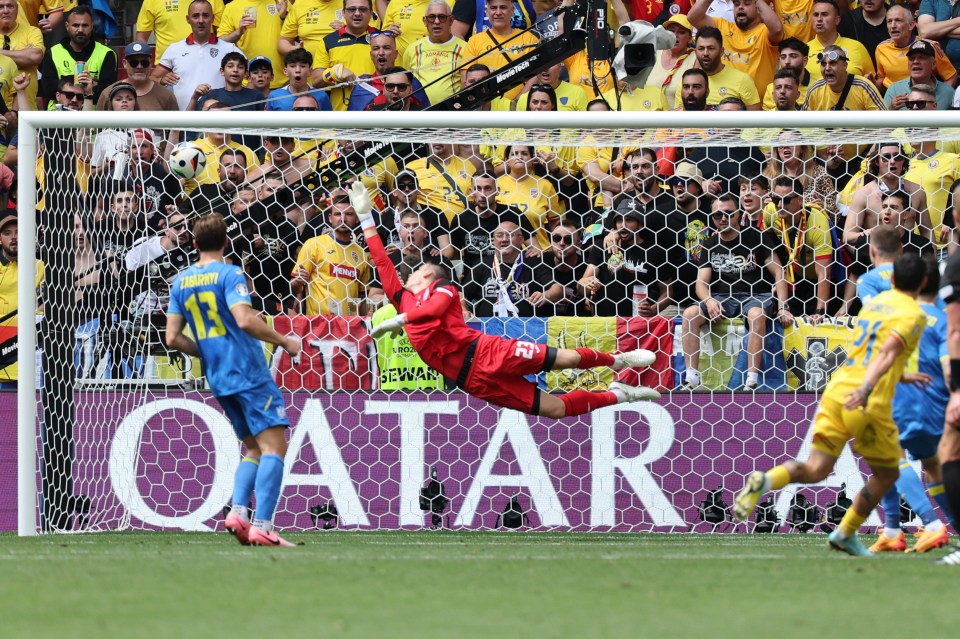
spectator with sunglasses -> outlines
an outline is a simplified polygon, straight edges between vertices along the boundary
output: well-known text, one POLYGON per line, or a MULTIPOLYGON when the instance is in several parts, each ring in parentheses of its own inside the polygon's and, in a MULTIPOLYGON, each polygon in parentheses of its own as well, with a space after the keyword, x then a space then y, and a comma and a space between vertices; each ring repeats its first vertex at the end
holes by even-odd
POLYGON ((829 45, 816 55, 819 68, 819 79, 811 85, 802 109, 816 111, 839 110, 853 111, 862 110, 886 110, 886 106, 876 87, 870 80, 850 72, 848 68, 849 59, 845 50, 838 45, 829 45), (848 81, 851 77, 849 90, 842 105, 838 105, 848 81))
MULTIPOLYGON (((939 150, 939 142, 935 140, 926 140, 911 143, 915 151, 904 179, 919 184, 925 193, 929 220, 930 238, 937 244, 938 248, 945 248, 950 236, 950 229, 941 225, 947 208, 951 186, 960 176, 960 155, 939 150)), ((907 97, 907 105, 910 110, 937 110, 937 104, 934 88, 928 85, 917 84, 913 86, 907 97)))
MULTIPOLYGON (((429 0, 424 11, 423 22, 426 28, 426 35, 410 43, 403 51, 400 65, 413 71, 418 80, 425 85, 426 94, 431 103, 438 103, 461 89, 461 75, 456 71, 463 62, 466 42, 451 33, 452 21, 451 11, 445 0, 429 0)), ((404 36, 408 35, 404 29, 404 36)))
POLYGON ((448 25, 448 34, 452 23, 451 7, 443 0, 390 0, 387 4, 386 11, 381 14, 383 28, 394 30, 398 33, 396 45, 399 52, 402 57, 408 48, 416 41, 427 36, 432 26, 424 17, 430 13, 431 6, 439 2, 447 7, 445 14, 447 18, 443 22, 448 25))
POLYGON ((122 65, 127 75, 127 79, 123 81, 114 83, 104 88, 97 102, 97 111, 110 110, 109 100, 108 96, 116 86, 122 83, 128 86, 132 85, 136 92, 137 103, 139 110, 164 111, 179 111, 179 106, 175 94, 152 79, 150 74, 153 70, 151 47, 143 42, 132 42, 125 47, 122 65))
POLYGON ((833 296, 829 273, 834 261, 834 257, 828 218, 819 207, 804 202, 803 187, 799 179, 785 176, 775 178, 770 196, 770 205, 764 210, 764 226, 775 234, 777 241, 777 252, 784 269, 784 278, 789 283, 791 291, 789 310, 794 316, 807 315, 812 323, 817 323, 827 316, 829 303, 833 296))
POLYGON ((534 279, 544 283, 545 291, 531 294, 530 302, 534 306, 536 317, 562 316, 588 316, 584 298, 577 284, 584 277, 587 267, 584 257, 580 229, 573 222, 561 221, 551 232, 551 249, 540 268, 544 271, 534 279))
POLYGON ((789 292, 782 265, 773 249, 774 241, 770 234, 751 226, 740 228, 741 214, 737 197, 727 192, 714 200, 710 218, 716 233, 703 243, 698 262, 699 267, 695 289, 698 302, 683 311, 682 344, 686 366, 685 381, 680 390, 696 390, 700 388, 699 357, 700 331, 705 324, 720 320, 742 317, 748 330, 746 379, 742 391, 756 390, 763 351, 763 341, 767 331, 767 319, 774 306, 774 288, 778 310, 775 317, 784 327, 794 320, 788 306, 789 292))
POLYGON ((907 98, 911 88, 917 85, 927 85, 933 87, 936 98, 937 108, 941 110, 950 109, 954 100, 954 88, 946 82, 940 81, 936 76, 936 46, 924 40, 918 39, 907 50, 908 68, 908 77, 891 83, 884 96, 887 107, 892 110, 908 110, 907 98))
MULTIPOLYGON (((398 69, 406 72, 406 69, 396 66, 398 56, 395 33, 388 31, 370 33, 370 56, 375 69, 374 73, 361 75, 351 94, 348 110, 353 111, 369 110, 370 105, 380 98, 375 109, 383 108, 386 104, 395 102, 396 96, 386 96, 384 87, 385 77, 388 73, 396 73, 398 69)), ((414 104, 419 105, 412 110, 429 106, 423 87, 412 73, 408 73, 409 77, 404 83, 411 85, 405 90, 407 98, 412 93, 415 97, 414 104)), ((398 110, 407 110, 401 106, 398 110)))

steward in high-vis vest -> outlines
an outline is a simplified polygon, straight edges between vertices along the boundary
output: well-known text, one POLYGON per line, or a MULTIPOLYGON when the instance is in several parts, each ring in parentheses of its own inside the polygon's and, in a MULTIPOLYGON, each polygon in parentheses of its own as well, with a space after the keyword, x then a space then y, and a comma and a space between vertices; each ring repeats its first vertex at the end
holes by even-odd
MULTIPOLYGON (((428 367, 415 351, 405 333, 401 331, 398 335, 388 332, 375 338, 380 379, 380 388, 384 390, 429 390, 446 388, 446 381, 441 373, 428 367)), ((372 326, 376 326, 384 321, 397 316, 397 309, 391 304, 386 304, 376 311, 371 318, 372 326)))
POLYGON ((39 67, 40 78, 39 95, 46 101, 49 109, 54 108, 57 85, 63 77, 79 75, 77 63, 83 63, 83 70, 89 73, 94 82, 93 93, 93 100, 95 104, 102 90, 117 81, 117 70, 118 64, 116 52, 111 48, 93 40, 92 36, 93 26, 92 15, 88 6, 80 5, 69 12, 66 18, 67 38, 47 50, 39 67))

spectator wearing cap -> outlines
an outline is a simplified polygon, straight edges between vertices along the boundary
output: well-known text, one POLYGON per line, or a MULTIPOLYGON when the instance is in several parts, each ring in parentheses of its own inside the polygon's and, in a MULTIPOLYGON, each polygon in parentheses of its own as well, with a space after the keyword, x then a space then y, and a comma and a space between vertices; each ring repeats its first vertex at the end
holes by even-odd
MULTIPOLYGON (((247 75, 247 60, 242 52, 235 51, 225 55, 221 60, 220 71, 224 84, 222 88, 208 88, 196 101, 195 110, 202 110, 206 100, 216 100, 232 110, 241 111, 264 111, 264 104, 261 93, 243 85, 247 75)), ((203 85, 193 93, 198 93, 203 85)))
POLYGON ((202 85, 207 85, 212 89, 223 88, 224 80, 219 71, 222 59, 231 52, 240 52, 238 47, 217 37, 213 32, 213 9, 209 0, 194 0, 190 5, 186 20, 190 27, 190 35, 171 44, 165 51, 151 75, 153 80, 172 89, 180 110, 186 110, 196 88, 202 85))
MULTIPOLYGON (((925 85, 933 87, 936 96, 937 108, 941 110, 950 109, 953 104, 955 91, 947 82, 940 81, 936 76, 936 67, 938 63, 937 50, 940 46, 922 39, 917 39, 909 48, 907 53, 908 63, 908 77, 892 83, 884 95, 884 100, 888 108, 892 110, 907 110, 907 96, 914 85, 925 85)), ((944 56, 944 62, 949 63, 944 56)))
POLYGON ((92 90, 95 104, 105 87, 114 83, 117 79, 117 55, 111 48, 97 42, 93 38, 93 18, 90 6, 80 5, 71 10, 66 17, 66 25, 67 37, 46 51, 39 68, 41 78, 39 88, 40 106, 44 108, 53 108, 58 84, 63 77, 72 77, 80 86, 89 85, 92 90), (77 75, 77 62, 84 62, 84 73, 77 75))
POLYGON ((809 49, 808 45, 796 38, 791 37, 783 39, 779 44, 778 71, 763 97, 762 106, 763 110, 796 110, 804 101, 809 88, 810 76, 805 67, 808 63, 809 49), (780 74, 785 71, 793 72, 798 95, 791 101, 784 103, 783 99, 777 100, 774 95, 777 79, 784 77, 780 74))
POLYGON ((578 291, 586 298, 594 313, 599 316, 640 316, 649 317, 657 315, 670 304, 670 284, 677 272, 669 263, 667 251, 659 245, 655 234, 644 226, 645 215, 637 208, 616 212, 617 219, 614 243, 609 248, 595 247, 590 250, 587 257, 587 267, 578 285, 578 291))
POLYGON ((248 67, 248 80, 247 87, 257 91, 262 95, 264 99, 268 98, 275 75, 272 63, 269 58, 263 56, 259 56, 250 60, 248 67))
MULTIPOLYGON (((739 97, 752 110, 760 110, 760 94, 757 89, 758 83, 751 76, 730 65, 724 63, 724 38, 720 30, 711 25, 700 28, 696 42, 695 53, 700 69, 692 68, 683 73, 680 84, 676 90, 675 101, 683 104, 684 110, 689 110, 682 95, 686 78, 695 71, 707 74, 709 90, 706 95, 706 105, 715 106, 726 97, 739 97)), ((771 81, 773 73, 769 74, 771 81)))
POLYGON ((813 9, 813 25, 815 37, 807 42, 809 49, 809 60, 806 68, 810 74, 811 82, 815 82, 821 78, 820 58, 818 54, 826 51, 828 47, 836 47, 840 49, 847 60, 849 73, 866 77, 868 81, 873 82, 875 67, 872 59, 863 44, 856 40, 839 35, 840 10, 836 0, 816 0, 813 9))
POLYGON ((19 70, 28 73, 31 81, 27 91, 28 97, 32 105, 36 100, 38 89, 38 68, 42 61, 45 51, 42 32, 36 27, 31 26, 27 20, 19 20, 19 6, 17 0, 0 0, 0 51, 15 62, 19 70))
POLYGON ((325 111, 332 111, 332 105, 325 91, 311 88, 310 81, 313 59, 313 55, 304 48, 295 48, 284 55, 284 75, 288 80, 287 85, 270 92, 266 106, 266 111, 292 111, 298 96, 305 95, 310 95, 316 105, 316 110, 325 111))
MULTIPOLYGON (((0 211, 0 321, 0 327, 16 327, 18 323, 17 311, 18 305, 18 236, 17 213, 15 209, 8 208, 0 211)), ((16 388, 18 365, 14 363, 0 371, 0 388, 16 388)), ((44 279, 44 264, 39 258, 36 262, 36 289, 39 291, 44 279)))
POLYGON ((295 48, 303 48, 312 53, 316 51, 325 36, 338 29, 345 22, 341 0, 298 0, 297 2, 289 4, 287 16, 283 22, 277 46, 279 54, 285 55, 295 48))
MULTIPOLYGON (((401 58, 401 66, 413 70, 416 77, 426 88, 426 94, 431 103, 438 103, 461 89, 461 76, 456 71, 465 59, 464 54, 466 42, 451 33, 453 20, 450 8, 444 0, 429 0, 423 12, 422 21, 426 28, 426 36, 413 41, 404 49, 401 58)), ((408 34, 404 30, 403 37, 408 34)))
POLYGON ((867 50, 876 65, 877 63, 876 50, 879 44, 890 37, 887 22, 887 6, 885 0, 861 0, 861 7, 847 11, 843 16, 839 28, 840 35, 860 42, 867 50))
MULTIPOLYGON (((734 0, 734 22, 707 16, 707 2, 696 2, 687 15, 691 24, 701 30, 697 42, 698 57, 700 48, 700 39, 704 34, 702 28, 714 27, 720 30, 719 39, 726 65, 748 75, 754 83, 756 92, 761 96, 774 77, 777 58, 776 46, 783 37, 784 27, 775 10, 763 0, 734 0)), ((737 95, 750 107, 754 105, 741 95, 737 95)), ((732 96, 721 93, 715 93, 719 99, 732 96)), ((714 93, 713 80, 710 91, 714 93)), ((755 105, 759 110, 759 98, 755 105)))
MULTIPOLYGON (((234 0, 225 7, 219 29, 222 39, 236 44, 248 58, 264 56, 270 59, 274 69, 282 67, 282 58, 277 48, 282 23, 286 15, 287 3, 276 4, 270 0, 234 0)), ((284 84, 283 77, 276 77, 271 88, 278 88, 284 84)))
POLYGON ((890 37, 878 46, 875 54, 877 62, 877 75, 882 81, 883 86, 888 88, 895 82, 906 79, 910 76, 911 56, 915 50, 922 55, 931 55, 934 59, 933 74, 952 87, 957 87, 958 79, 956 69, 937 42, 916 37, 916 22, 910 9, 903 5, 892 5, 886 14, 890 37))
MULTIPOLYGON (((679 85, 682 74, 696 63, 696 57, 692 46, 693 34, 693 27, 686 15, 678 14, 669 18, 662 26, 675 35, 676 41, 674 45, 668 49, 656 51, 656 59, 647 81, 647 86, 660 87, 664 94, 667 110, 673 109, 676 105, 676 90, 679 85)), ((715 17, 708 9, 708 15, 715 17)))
POLYGON ((848 59, 844 50, 839 45, 829 45, 818 54, 818 64, 820 68, 820 78, 811 85, 801 110, 822 111, 835 110, 844 92, 848 77, 853 78, 843 104, 839 106, 839 110, 886 110, 886 106, 875 85, 869 80, 848 71, 848 59))
MULTIPOLYGON (((326 87, 352 82, 364 74, 371 75, 376 71, 371 55, 369 36, 377 31, 369 25, 372 17, 372 0, 343 0, 344 25, 337 30, 325 36, 314 54, 314 67, 311 81, 315 87, 326 87)), ((351 96, 351 85, 347 84, 331 90, 330 95, 334 110, 347 110, 351 96)))
POLYGON ((917 21, 919 36, 931 40, 939 42, 954 67, 960 66, 960 36, 957 32, 957 27, 960 21, 956 14, 956 3, 949 0, 920 0, 917 21))
MULTIPOLYGON (((374 67, 374 73, 361 75, 358 79, 361 81, 354 87, 349 99, 348 111, 359 111, 368 110, 369 105, 378 97, 383 96, 379 104, 384 104, 388 96, 384 96, 384 77, 388 70, 400 68, 396 64, 398 53, 396 47, 396 39, 392 32, 386 31, 381 31, 369 35, 370 51, 370 57, 374 67)), ((420 82, 411 74, 410 80, 411 88, 410 93, 414 94, 416 101, 422 108, 430 104, 420 82)))
MULTIPOLYGON (((125 47, 123 65, 128 77, 125 82, 135 88, 139 110, 163 111, 179 111, 177 99, 173 93, 151 79, 152 63, 152 57, 149 45, 141 42, 132 42, 125 47)), ((107 110, 106 94, 115 84, 107 88, 100 96, 97 105, 98 110, 107 110)))
MULTIPOLYGON (((135 27, 135 40, 140 42, 147 43, 152 32, 155 36, 156 48, 155 53, 157 60, 162 60, 168 46, 177 41, 185 39, 191 35, 191 27, 187 19, 191 9, 192 3, 182 0, 178 2, 170 2, 166 0, 144 0, 140 8, 135 27)), ((223 0, 210 0, 213 15, 212 22, 214 29, 219 25, 224 8, 223 0)))

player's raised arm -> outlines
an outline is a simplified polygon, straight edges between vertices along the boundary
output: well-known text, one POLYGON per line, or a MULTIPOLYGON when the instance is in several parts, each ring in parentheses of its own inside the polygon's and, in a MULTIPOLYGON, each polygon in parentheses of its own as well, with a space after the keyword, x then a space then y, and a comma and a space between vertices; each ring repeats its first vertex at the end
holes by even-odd
POLYGON ((356 180, 352 185, 349 191, 350 202, 356 213, 365 237, 367 246, 376 266, 380 279, 382 287, 388 298, 398 308, 399 296, 402 291, 403 287, 395 268, 388 256, 376 228, 376 222, 372 215, 372 204, 369 193, 366 187, 360 180, 356 180))

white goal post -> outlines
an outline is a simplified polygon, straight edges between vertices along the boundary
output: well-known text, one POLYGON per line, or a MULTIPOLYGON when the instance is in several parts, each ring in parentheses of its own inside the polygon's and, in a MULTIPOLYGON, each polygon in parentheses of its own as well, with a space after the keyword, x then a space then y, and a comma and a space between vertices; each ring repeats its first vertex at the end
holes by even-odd
MULTIPOLYGON (((559 112, 541 113, 472 111, 467 113, 441 112, 288 113, 210 112, 28 112, 19 114, 18 202, 19 216, 19 383, 17 399, 18 449, 17 461, 18 499, 17 531, 22 537, 43 532, 39 482, 42 439, 38 436, 40 399, 32 381, 39 375, 33 354, 38 350, 38 326, 22 319, 36 316, 35 260, 38 254, 36 214, 38 189, 32 178, 42 155, 38 145, 38 134, 50 130, 134 129, 243 132, 253 135, 272 135, 322 139, 384 140, 389 138, 416 143, 441 142, 479 145, 513 141, 556 142, 558 130, 570 130, 574 145, 657 145, 666 143, 654 135, 655 130, 676 130, 668 144, 675 146, 727 146, 734 140, 758 147, 771 145, 770 131, 797 130, 806 145, 861 144, 889 139, 907 141, 960 138, 960 114, 953 112, 715 112, 559 112), (757 129, 757 136, 746 142, 739 132, 757 129)), ((524 490, 525 500, 533 500, 530 510, 539 512, 539 527, 561 529, 616 529, 621 521, 612 514, 593 512, 572 523, 563 513, 545 514, 551 491, 563 493, 564 489, 531 494, 529 482, 524 490)), ((345 489, 337 503, 343 525, 364 528, 411 525, 412 517, 404 512, 379 515, 351 510, 352 506, 367 505, 367 497, 352 495, 345 489)), ((665 393, 661 412, 638 412, 648 422, 668 415, 671 422, 684 419, 693 421, 722 418, 703 416, 713 402, 720 416, 733 409, 710 393, 700 407, 674 401, 665 393), (685 416, 669 413, 682 407, 704 412, 685 416)), ((638 500, 649 509, 662 508, 661 514, 642 526, 625 529, 685 529, 668 514, 670 498, 660 503, 661 496, 670 492, 662 486, 652 491, 633 485, 638 500)), ((139 527, 208 529, 212 515, 195 521, 186 515, 160 513, 151 520, 133 515, 139 527)), ((611 449, 609 481, 638 483, 652 476, 644 469, 628 469, 611 449)), ((427 462, 421 459, 418 466, 397 479, 402 501, 424 483, 427 462)), ((596 509, 599 500, 618 510, 612 493, 600 496, 597 476, 591 489, 584 488, 596 509)), ((460 498, 475 509, 486 493, 465 483, 460 498)), ((392 399, 380 396, 357 412, 388 412, 392 399)), ((736 488, 733 469, 716 469, 727 495, 736 488)), ((742 400, 743 411, 759 405, 758 414, 766 416, 766 408, 777 403, 755 404, 752 397, 742 400)), ((685 504, 699 502, 703 495, 681 485, 685 504)), ((128 506, 119 523, 105 523, 104 528, 131 526, 128 506)), ((397 423, 416 419, 401 407, 397 423)), ((462 512, 455 525, 470 526, 470 517, 462 512)), ((428 400, 403 394, 412 407, 428 400)), ((311 411, 310 397, 300 404, 302 414, 311 411)), ((501 477, 492 470, 495 457, 485 469, 492 477, 501 477)), ((46 184, 55 183, 57 176, 46 174, 46 184)), ((777 414, 781 420, 796 419, 796 415, 777 414)), ((560 508, 571 509, 564 494, 560 508)), ((421 414, 418 433, 421 437, 424 421, 421 414)), ((311 437, 323 435, 322 429, 311 432, 311 437)), ((341 468, 350 465, 337 456, 341 468)), ((216 468, 217 478, 227 471, 216 468)), ((783 403, 793 402, 788 392, 783 403)), ((555 478, 558 485, 570 478, 555 478)), ((835 490, 821 499, 826 503, 835 490)), ((301 478, 303 486, 312 481, 301 478)), ((352 404, 344 410, 355 411, 352 404)))

